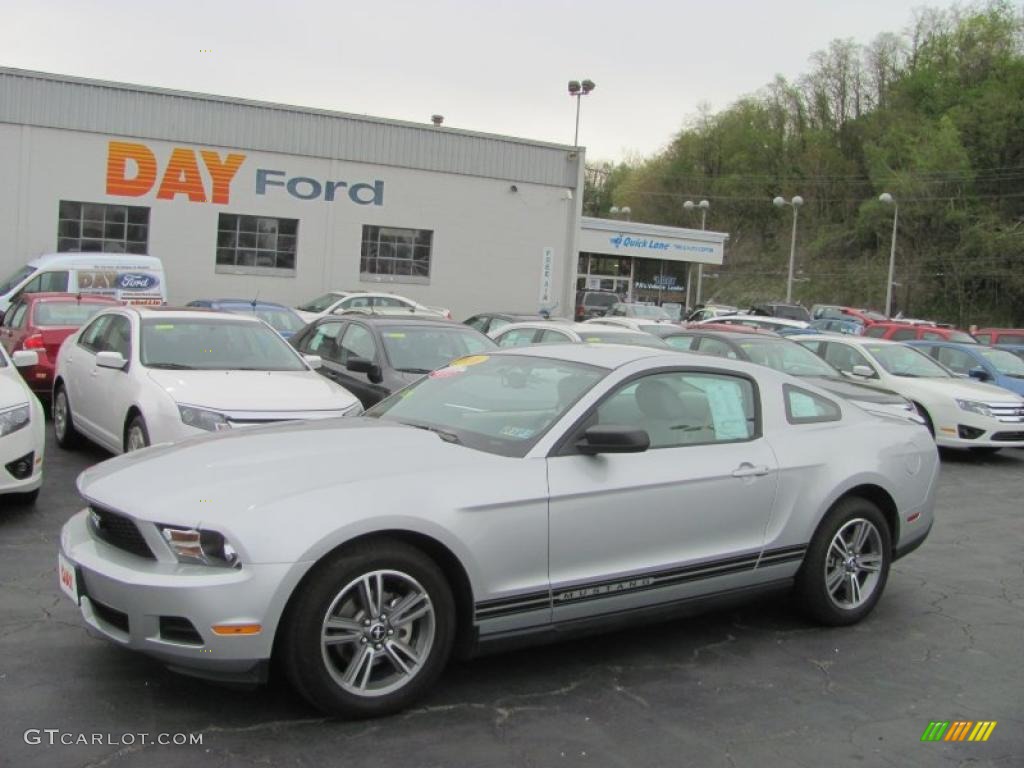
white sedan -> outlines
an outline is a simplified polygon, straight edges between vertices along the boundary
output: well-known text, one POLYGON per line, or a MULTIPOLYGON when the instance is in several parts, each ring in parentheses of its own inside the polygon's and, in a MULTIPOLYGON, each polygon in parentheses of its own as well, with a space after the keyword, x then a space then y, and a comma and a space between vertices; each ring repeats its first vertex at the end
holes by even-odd
POLYGON ((328 315, 353 310, 380 310, 393 311, 405 309, 415 313, 421 313, 441 316, 450 319, 452 315, 447 308, 428 307, 404 296, 383 292, 377 292, 334 290, 295 308, 298 315, 307 323, 328 315))
POLYGON ((489 335, 501 348, 525 346, 535 344, 566 343, 605 343, 646 346, 660 348, 668 348, 667 344, 660 339, 646 332, 612 325, 585 322, 571 323, 556 321, 528 321, 505 325, 498 331, 489 335))
POLYGON ((30 367, 38 364, 38 355, 34 350, 14 352, 13 361, 4 348, 0 346, 0 494, 8 500, 30 504, 35 501, 42 483, 42 471, 45 432, 43 407, 16 368, 30 367))
POLYGON ((62 448, 72 447, 81 435, 113 452, 120 453, 214 431, 287 420, 328 418, 362 412, 360 403, 350 392, 316 373, 320 358, 301 356, 267 324, 253 317, 198 309, 188 310, 158 308, 118 307, 100 313, 64 342, 58 355, 54 380, 53 419, 56 440, 62 448))
POLYGON ((1004 447, 1024 447, 1024 398, 1008 390, 957 376, 918 350, 901 343, 860 336, 800 335, 793 340, 815 352, 833 366, 870 386, 894 391, 913 402, 939 446, 971 449, 978 452, 994 452, 1004 447))
POLYGON ((703 324, 716 324, 739 325, 777 332, 788 331, 794 329, 804 329, 808 327, 809 323, 802 321, 785 318, 754 315, 725 315, 710 318, 696 323, 697 327, 703 324))

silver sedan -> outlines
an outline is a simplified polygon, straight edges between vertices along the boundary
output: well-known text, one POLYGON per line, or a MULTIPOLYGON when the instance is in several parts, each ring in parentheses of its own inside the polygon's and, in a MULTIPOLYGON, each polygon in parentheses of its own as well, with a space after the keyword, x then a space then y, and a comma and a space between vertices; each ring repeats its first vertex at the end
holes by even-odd
POLYGON ((930 530, 938 465, 936 448, 925 430, 902 419, 870 414, 808 383, 753 364, 640 347, 577 344, 541 346, 460 359, 379 403, 364 416, 218 433, 150 448, 104 462, 80 475, 79 490, 88 505, 63 527, 59 555, 60 582, 94 634, 155 657, 177 670, 220 680, 262 680, 272 659, 310 702, 326 712, 359 716, 386 714, 407 706, 427 691, 452 655, 647 621, 775 589, 794 589, 811 618, 828 625, 850 625, 870 613, 882 595, 892 561, 921 545, 930 530))

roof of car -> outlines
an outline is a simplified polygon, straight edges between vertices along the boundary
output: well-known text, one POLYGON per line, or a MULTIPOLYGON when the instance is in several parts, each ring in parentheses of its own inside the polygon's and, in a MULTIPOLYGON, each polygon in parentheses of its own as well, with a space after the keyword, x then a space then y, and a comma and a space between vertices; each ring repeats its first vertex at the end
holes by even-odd
MULTIPOLYGON (((564 343, 566 344, 549 344, 507 348, 486 353, 504 355, 524 355, 564 360, 612 369, 635 361, 652 357, 669 356, 674 358, 683 353, 679 351, 660 349, 654 347, 594 344, 564 343)), ((706 363, 707 358, 693 355, 706 363)))
POLYGON ((687 326, 678 330, 687 332, 730 333, 734 334, 738 333, 761 336, 774 337, 779 336, 773 331, 748 325, 707 322, 703 322, 687 326))
POLYGON ((418 327, 426 324, 472 331, 468 326, 438 316, 419 314, 385 315, 357 312, 345 312, 347 313, 332 314, 315 320, 316 325, 331 321, 339 321, 343 319, 363 321, 373 325, 414 325, 418 327))
POLYGON ((159 317, 163 319, 184 319, 196 317, 209 317, 220 318, 237 322, 263 323, 257 317, 226 312, 222 312, 202 307, 145 306, 128 305, 120 308, 137 313, 140 319, 159 317))
POLYGON ((577 333, 593 333, 597 332, 604 333, 608 330, 612 333, 632 334, 643 333, 632 328, 611 324, 587 323, 582 322, 572 323, 548 320, 538 320, 513 323, 502 327, 498 332, 503 334, 507 331, 522 328, 548 329, 555 330, 570 330, 577 333))
POLYGON ((815 333, 813 334, 802 334, 792 337, 793 340, 802 341, 825 341, 851 343, 858 345, 878 344, 887 345, 905 345, 905 342, 873 337, 845 334, 839 334, 815 333))
POLYGON ((195 301, 207 302, 213 304, 238 304, 265 308, 269 308, 293 311, 290 307, 277 303, 273 302, 239 298, 218 298, 216 299, 200 299, 195 301))
POLYGON ((774 323, 781 325, 786 325, 792 327, 804 327, 807 321, 803 321, 787 318, 772 316, 740 315, 732 315, 718 316, 712 319, 717 323, 731 319, 753 323, 757 322, 774 323))

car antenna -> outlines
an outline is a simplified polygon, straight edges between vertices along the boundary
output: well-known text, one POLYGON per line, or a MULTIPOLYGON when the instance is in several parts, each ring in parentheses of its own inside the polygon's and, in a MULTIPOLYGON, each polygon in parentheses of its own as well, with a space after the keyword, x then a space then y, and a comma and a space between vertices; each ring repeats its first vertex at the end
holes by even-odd
POLYGON ((254 297, 251 302, 251 306, 252 306, 254 313, 255 311, 258 300, 260 289, 258 288, 254 297))

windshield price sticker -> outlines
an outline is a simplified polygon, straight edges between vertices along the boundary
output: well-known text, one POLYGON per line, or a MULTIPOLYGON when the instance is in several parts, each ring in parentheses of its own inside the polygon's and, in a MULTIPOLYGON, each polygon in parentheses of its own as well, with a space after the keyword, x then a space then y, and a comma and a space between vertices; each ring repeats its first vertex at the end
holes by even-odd
POLYGON ((489 360, 489 355, 474 355, 472 356, 468 356, 454 360, 451 364, 454 367, 459 367, 463 368, 469 366, 479 364, 489 360))

